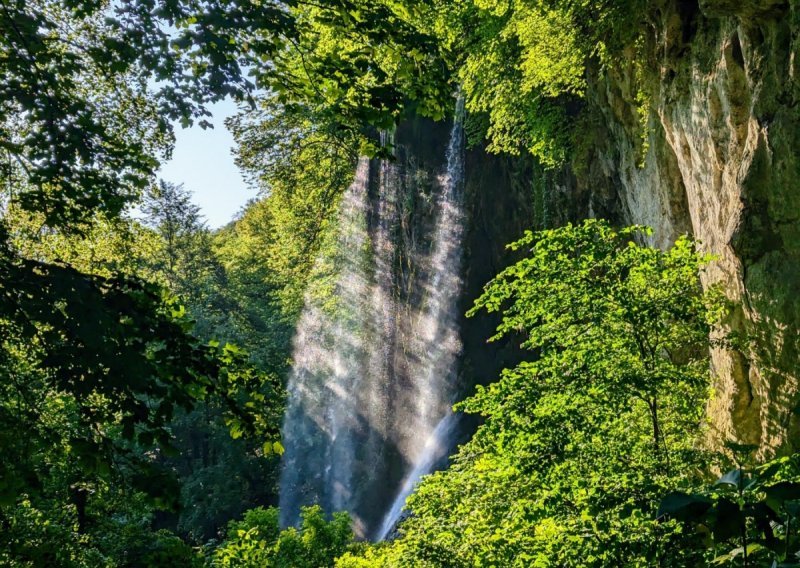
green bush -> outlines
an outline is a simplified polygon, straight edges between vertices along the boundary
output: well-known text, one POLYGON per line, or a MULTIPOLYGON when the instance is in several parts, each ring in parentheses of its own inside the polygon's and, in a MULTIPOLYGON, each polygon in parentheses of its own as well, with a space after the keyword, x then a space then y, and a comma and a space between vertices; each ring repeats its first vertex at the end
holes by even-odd
POLYGON ((279 511, 275 508, 256 508, 245 513, 243 521, 230 522, 226 540, 212 552, 210 562, 212 567, 227 568, 314 568, 333 567, 335 559, 345 553, 354 541, 348 513, 336 513, 329 522, 319 505, 303 509, 300 529, 290 528, 281 531, 279 525, 279 511))

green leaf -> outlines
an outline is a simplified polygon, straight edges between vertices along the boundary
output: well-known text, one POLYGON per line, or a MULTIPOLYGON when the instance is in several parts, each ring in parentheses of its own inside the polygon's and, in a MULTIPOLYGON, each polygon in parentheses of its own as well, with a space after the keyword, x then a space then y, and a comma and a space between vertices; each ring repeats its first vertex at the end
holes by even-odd
POLYGON ((744 482, 744 478, 741 469, 737 468, 727 472, 721 477, 716 480, 715 485, 717 486, 721 485, 730 486, 738 489, 742 487, 744 482))
POLYGON ((680 521, 696 521, 703 517, 712 506, 712 501, 705 496, 689 494, 677 491, 669 494, 663 498, 659 505, 657 515, 658 519, 667 516, 680 521))
POLYGON ((794 482, 782 482, 762 488, 766 495, 766 504, 775 511, 781 513, 786 501, 795 501, 800 500, 800 483, 794 482))
POLYGON ((744 525, 745 519, 739 505, 727 499, 720 499, 714 506, 714 520, 711 528, 715 539, 719 542, 723 542, 731 538, 739 536, 744 525))

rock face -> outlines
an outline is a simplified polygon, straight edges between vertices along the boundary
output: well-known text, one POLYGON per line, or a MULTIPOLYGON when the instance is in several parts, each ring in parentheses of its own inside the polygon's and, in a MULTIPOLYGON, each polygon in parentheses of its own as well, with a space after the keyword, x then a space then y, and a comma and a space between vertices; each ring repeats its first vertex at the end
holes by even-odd
MULTIPOLYGON (((481 293, 485 284, 506 266, 516 260, 515 254, 506 249, 506 244, 522 237, 525 231, 553 217, 556 223, 575 216, 565 203, 574 196, 574 183, 558 183, 558 192, 565 202, 552 204, 553 212, 544 211, 542 193, 545 189, 541 176, 537 173, 532 159, 488 154, 481 148, 473 148, 466 151, 464 178, 466 231, 463 236, 464 258, 463 289, 458 305, 460 338, 463 348, 458 364, 457 399, 462 399, 473 392, 475 384, 495 381, 502 369, 516 365, 524 355, 518 348, 518 341, 509 338, 487 344, 487 338, 493 335, 500 320, 498 314, 482 314, 468 319, 463 315, 481 293), (532 188, 531 179, 538 181, 532 188)), ((398 165, 404 173, 402 249, 409 249, 431 229, 423 223, 430 213, 429 186, 437 171, 442 171, 450 126, 446 123, 437 123, 417 117, 399 124, 396 136, 400 157, 398 165)), ((411 290, 415 275, 404 270, 400 282, 411 290)), ((463 428, 465 440, 474 425, 470 418, 465 418, 463 428)), ((549 182, 548 191, 555 185, 549 182)))
MULTIPOLYGON (((718 258, 703 276, 704 286, 720 283, 733 303, 726 325, 736 339, 735 346, 714 349, 712 360, 717 379, 709 413, 712 423, 711 443, 718 444, 730 440, 759 445, 763 455, 800 448, 798 412, 800 363, 800 140, 800 69, 800 3, 771 0, 668 0, 653 12, 653 32, 646 44, 626 68, 593 73, 588 99, 589 110, 597 127, 595 137, 563 176, 579 201, 589 195, 586 213, 654 227, 653 243, 665 247, 681 233, 690 233, 718 258)), ((564 192, 563 185, 553 184, 552 190, 564 192)))
MULTIPOLYGON (((631 50, 625 66, 590 71, 585 110, 588 122, 581 148, 569 166, 558 172, 545 172, 526 159, 490 156, 478 148, 467 155, 466 184, 469 223, 465 242, 466 268, 463 313, 491 277, 510 260, 502 245, 518 238, 524 228, 554 226, 591 216, 652 226, 654 246, 669 246, 678 235, 689 233, 718 258, 703 274, 704 286, 721 285, 732 303, 724 326, 733 342, 712 352, 715 389, 708 409, 711 425, 709 444, 719 447, 728 440, 758 445, 762 458, 800 448, 800 245, 800 0, 655 0, 644 45, 631 50)), ((461 322, 465 393, 475 382, 493 380, 501 369, 514 363, 520 356, 511 344, 488 348, 484 343, 497 321, 478 318, 461 322)), ((424 169, 431 156, 441 156, 443 127, 414 119, 398 132, 424 169)))

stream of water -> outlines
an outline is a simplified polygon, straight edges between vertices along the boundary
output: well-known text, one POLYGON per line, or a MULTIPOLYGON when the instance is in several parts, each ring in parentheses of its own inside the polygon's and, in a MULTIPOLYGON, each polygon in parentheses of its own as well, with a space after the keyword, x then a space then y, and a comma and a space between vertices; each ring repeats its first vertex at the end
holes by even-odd
MULTIPOLYGON (((396 161, 359 159, 354 181, 341 199, 334 257, 320 259, 316 272, 324 276, 318 280, 329 287, 327 296, 312 286, 296 331, 287 411, 283 428, 285 452, 280 491, 280 506, 283 525, 298 524, 300 507, 318 503, 327 511, 350 511, 357 536, 380 540, 388 536, 400 518, 405 501, 420 478, 441 463, 453 448, 457 421, 450 409, 455 393, 457 359, 461 349, 458 326, 458 302, 462 286, 462 244, 464 229, 464 159, 463 106, 459 102, 447 149, 446 168, 435 182, 434 218, 424 242, 412 251, 402 250, 400 201, 403 173, 396 161), (400 294, 400 258, 413 261, 415 294, 400 294)), ((388 134, 383 141, 392 144, 388 134)))

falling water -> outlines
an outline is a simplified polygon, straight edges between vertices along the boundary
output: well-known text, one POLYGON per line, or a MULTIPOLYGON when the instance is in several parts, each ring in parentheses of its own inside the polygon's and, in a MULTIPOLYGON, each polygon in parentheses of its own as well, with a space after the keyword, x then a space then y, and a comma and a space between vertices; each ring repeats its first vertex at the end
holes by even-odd
POLYGON ((435 466, 447 456, 448 451, 452 449, 452 440, 457 430, 458 416, 449 411, 428 438, 421 456, 414 468, 405 478, 399 492, 385 516, 377 533, 377 540, 385 540, 397 524, 401 517, 406 500, 413 491, 422 476, 431 472, 435 466))
MULTIPOLYGON (((328 295, 311 286, 295 337, 293 369, 289 382, 289 402, 283 430, 285 453, 281 483, 280 504, 283 524, 297 524, 300 506, 317 503, 328 511, 347 510, 353 516, 355 532, 363 537, 384 538, 396 524, 406 498, 422 475, 431 471, 452 448, 456 422, 450 410, 453 400, 456 361, 460 348, 457 321, 461 281, 461 253, 464 221, 463 202, 464 160, 463 109, 459 103, 447 151, 446 171, 437 179, 435 205, 429 235, 411 251, 402 251, 401 193, 408 190, 399 164, 389 159, 379 163, 361 158, 354 181, 341 199, 334 258, 320 258, 314 279, 328 290, 328 295), (401 293, 401 255, 412 259, 413 294, 401 293)), ((388 134, 381 141, 394 144, 388 134)))
POLYGON ((457 302, 462 287, 461 272, 463 231, 464 227, 463 194, 464 167, 463 100, 459 98, 447 153, 447 166, 444 175, 439 178, 441 192, 437 201, 438 216, 433 230, 432 251, 428 260, 428 278, 424 285, 424 300, 418 319, 412 326, 412 357, 410 375, 416 378, 416 414, 413 426, 418 444, 412 462, 413 468, 406 476, 391 506, 383 518, 377 540, 384 540, 398 522, 406 499, 422 476, 430 472, 452 446, 457 420, 450 410, 453 400, 456 358, 461 349, 458 331, 457 302))
POLYGON ((337 252, 333 259, 321 258, 315 268, 322 290, 312 289, 306 295, 305 307, 298 324, 294 341, 293 370, 288 383, 289 396, 283 431, 285 451, 281 481, 280 506, 283 524, 297 523, 300 506, 318 502, 332 510, 347 510, 351 503, 351 465, 355 460, 355 444, 350 439, 358 427, 360 401, 353 395, 364 376, 362 365, 368 353, 364 338, 369 326, 369 309, 364 300, 370 294, 371 280, 368 270, 370 241, 367 226, 369 159, 361 158, 358 164, 354 181, 342 197, 338 219, 338 238, 334 246, 337 252), (324 283, 334 279, 333 290, 324 290, 324 283), (329 296, 336 300, 331 303, 321 299, 329 296))
POLYGON ((433 232, 433 246, 429 261, 428 281, 423 284, 425 296, 418 320, 412 328, 415 333, 413 348, 417 357, 410 373, 419 378, 416 383, 419 390, 417 398, 417 420, 427 433, 431 433, 452 404, 452 383, 455 377, 453 371, 456 358, 461 349, 457 319, 457 302, 461 289, 462 242, 464 219, 463 207, 464 141, 462 120, 463 112, 463 100, 459 99, 447 153, 447 164, 445 174, 438 179, 441 190, 437 204, 438 214, 433 232))

